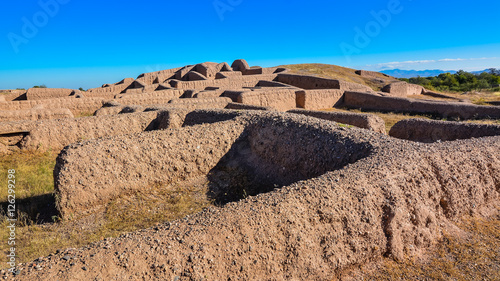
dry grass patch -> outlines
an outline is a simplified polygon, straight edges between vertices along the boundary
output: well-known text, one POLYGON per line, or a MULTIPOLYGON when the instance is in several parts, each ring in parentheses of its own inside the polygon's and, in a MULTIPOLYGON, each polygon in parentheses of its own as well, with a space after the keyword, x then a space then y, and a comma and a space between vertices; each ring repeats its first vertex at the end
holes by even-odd
POLYGON ((87 112, 82 112, 78 114, 77 114, 74 116, 75 118, 86 117, 94 116, 94 111, 89 111, 87 112))
MULTIPOLYGON (((22 199, 47 194, 51 194, 53 191, 53 171, 55 164, 57 153, 51 151, 43 153, 35 151, 34 152, 26 151, 20 151, 10 154, 0 156, 0 185, 3 187, 7 187, 7 174, 9 169, 16 169, 16 199, 22 199)), ((7 201, 7 188, 1 188, 0 189, 0 202, 4 202, 7 201)))
POLYGON ((420 118, 431 119, 431 117, 430 116, 422 115, 414 115, 399 113, 393 113, 389 112, 387 113, 383 112, 371 111, 364 111, 357 109, 343 109, 333 108, 329 108, 327 109, 322 109, 319 111, 327 111, 342 112, 363 113, 367 113, 375 115, 383 119, 385 123, 386 128, 386 132, 389 133, 390 129, 398 122, 405 119, 416 118, 420 118))

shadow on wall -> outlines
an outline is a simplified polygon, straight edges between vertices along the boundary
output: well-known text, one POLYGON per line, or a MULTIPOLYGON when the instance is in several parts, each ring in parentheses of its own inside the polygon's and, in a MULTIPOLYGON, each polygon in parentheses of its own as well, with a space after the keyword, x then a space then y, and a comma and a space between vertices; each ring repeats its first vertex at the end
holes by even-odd
POLYGON ((208 197, 214 200, 216 204, 224 204, 271 191, 276 188, 280 188, 301 180, 305 180, 319 176, 329 171, 337 170, 366 157, 370 154, 371 148, 369 144, 356 142, 339 134, 310 128, 316 132, 302 132, 299 124, 282 124, 277 126, 258 122, 249 125, 246 129, 232 145, 230 149, 209 172, 207 176, 209 183, 208 197))

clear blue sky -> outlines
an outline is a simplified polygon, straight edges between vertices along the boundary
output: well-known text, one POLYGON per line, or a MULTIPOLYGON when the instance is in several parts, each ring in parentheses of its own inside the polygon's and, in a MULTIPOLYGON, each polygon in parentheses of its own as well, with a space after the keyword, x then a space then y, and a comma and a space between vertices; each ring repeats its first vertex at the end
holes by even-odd
POLYGON ((208 61, 221 62, 244 58, 252 65, 268 66, 296 63, 330 63, 349 67, 376 70, 396 68, 413 69, 479 70, 491 67, 500 68, 500 54, 499 1, 443 1, 413 0, 355 1, 313 0, 305 1, 217 0, 166 1, 148 0, 140 1, 43 0, 39 1, 1 1, 2 23, 0 27, 0 89, 23 87, 45 84, 49 87, 88 88, 115 82, 126 77, 136 77, 141 73, 208 61))

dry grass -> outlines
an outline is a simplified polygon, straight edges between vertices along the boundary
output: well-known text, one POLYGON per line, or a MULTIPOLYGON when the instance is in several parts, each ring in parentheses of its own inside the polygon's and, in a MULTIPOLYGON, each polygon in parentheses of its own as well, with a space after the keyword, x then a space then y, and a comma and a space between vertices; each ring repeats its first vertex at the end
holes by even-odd
POLYGON ((436 247, 428 252, 425 258, 418 260, 410 260, 398 263, 390 259, 384 259, 381 265, 377 266, 377 270, 369 269, 369 273, 361 274, 364 280, 500 280, 500 216, 489 220, 469 217, 463 219, 457 226, 468 234, 464 237, 459 237, 445 233, 441 241, 437 243, 436 247))
POLYGON ((93 111, 90 111, 86 112, 82 112, 79 114, 77 114, 74 116, 75 118, 86 117, 94 116, 94 112, 93 111))
MULTIPOLYGON (((3 187, 7 187, 7 171, 10 169, 16 169, 16 199, 22 199, 47 194, 51 194, 53 191, 53 169, 55 165, 55 160, 58 155, 54 152, 44 152, 46 153, 20 151, 7 155, 0 156, 0 185, 3 187)), ((7 188, 1 188, 0 191, 0 202, 3 202, 7 200, 7 188)))
POLYGON ((326 78, 341 79, 348 82, 358 83, 363 84, 370 87, 375 90, 380 90, 384 86, 397 80, 393 78, 387 77, 382 74, 375 78, 369 78, 363 77, 355 73, 354 69, 347 68, 339 66, 326 64, 296 64, 292 65, 285 65, 279 66, 290 69, 292 73, 307 75, 311 75, 326 78))
POLYGON ((368 111, 362 111, 358 109, 345 109, 330 108, 326 109, 321 109, 321 111, 330 111, 343 112, 362 113, 366 113, 373 114, 380 117, 384 120, 386 128, 386 132, 388 133, 392 127, 393 126, 398 122, 404 119, 415 118, 421 118, 430 119, 431 117, 432 116, 422 115, 414 115, 399 113, 389 113, 372 111, 366 112, 368 111))

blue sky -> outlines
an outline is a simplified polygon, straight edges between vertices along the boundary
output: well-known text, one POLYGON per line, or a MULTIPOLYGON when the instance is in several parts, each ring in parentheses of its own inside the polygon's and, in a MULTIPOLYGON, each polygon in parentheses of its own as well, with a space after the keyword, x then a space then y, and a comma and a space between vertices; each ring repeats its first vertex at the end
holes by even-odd
POLYGON ((479 70, 491 67, 500 68, 500 31, 498 24, 500 1, 444 1, 412 0, 356 1, 322 1, 318 0, 300 1, 221 0, 161 1, 154 0, 134 1, 113 1, 41 0, 37 1, 3 1, 0 5, 3 15, 0 30, 0 89, 23 87, 44 84, 49 87, 88 88, 118 81, 126 77, 136 77, 141 73, 208 61, 221 62, 244 58, 252 65, 269 66, 296 63, 327 63, 356 68, 379 70, 396 68, 411 69, 479 70))

